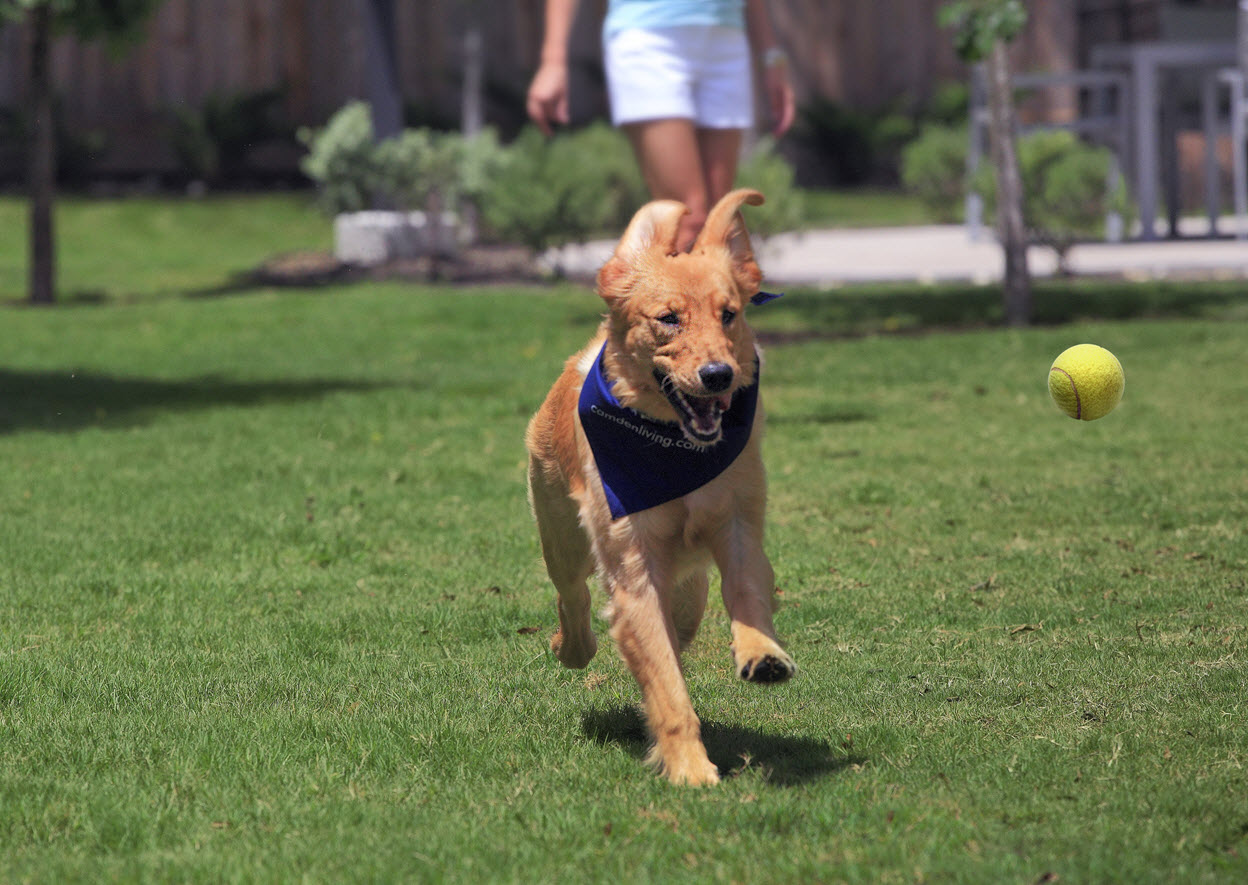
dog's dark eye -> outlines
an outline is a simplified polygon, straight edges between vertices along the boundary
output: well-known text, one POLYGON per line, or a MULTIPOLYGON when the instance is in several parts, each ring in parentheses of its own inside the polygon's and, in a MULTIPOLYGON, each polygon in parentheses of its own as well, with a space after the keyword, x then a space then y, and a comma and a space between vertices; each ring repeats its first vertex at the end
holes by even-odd
POLYGON ((725 309, 722 313, 722 323, 726 326, 732 323, 736 316, 736 312, 730 309, 725 309))
POLYGON ((658 322, 666 326, 676 327, 680 325, 680 317, 674 312, 669 312, 656 318, 658 322))

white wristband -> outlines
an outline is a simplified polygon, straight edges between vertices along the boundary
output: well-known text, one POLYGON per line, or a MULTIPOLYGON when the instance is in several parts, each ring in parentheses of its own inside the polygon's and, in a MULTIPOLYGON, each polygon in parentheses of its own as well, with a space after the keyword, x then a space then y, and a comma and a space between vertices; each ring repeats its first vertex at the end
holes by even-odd
POLYGON ((788 57, 786 52, 782 48, 773 46, 765 51, 763 55, 763 67, 770 68, 787 65, 788 61, 788 57))

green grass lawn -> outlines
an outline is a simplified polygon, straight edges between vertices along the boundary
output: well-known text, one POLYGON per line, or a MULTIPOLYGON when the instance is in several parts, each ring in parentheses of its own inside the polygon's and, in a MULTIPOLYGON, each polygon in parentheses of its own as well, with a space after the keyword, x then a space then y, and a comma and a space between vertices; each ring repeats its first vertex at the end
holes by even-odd
MULTIPOLYGON (((1239 881, 1248 870, 1244 672, 1248 503, 1243 321, 1218 318, 778 343, 768 350, 770 545, 783 595, 778 624, 802 671, 791 685, 761 689, 732 679, 721 610, 714 611, 688 659, 688 676, 713 757, 730 776, 714 791, 675 790, 645 769, 636 688, 607 642, 587 672, 564 671, 545 651, 555 612, 524 503, 522 429, 565 356, 591 332, 599 307, 587 291, 483 291, 376 285, 356 288, 4 313, 0 392, 0 528, 0 880, 485 880, 970 881, 1239 881), (1046 365, 1067 344, 1087 339, 1112 348, 1127 367, 1127 396, 1117 412, 1093 425, 1067 420, 1046 400, 1046 365)), ((787 334, 840 296, 807 294, 756 312, 759 326, 787 334)))
POLYGON ((938 223, 932 214, 915 196, 904 191, 864 188, 856 189, 805 190, 802 195, 808 228, 829 227, 842 228, 853 227, 876 227, 917 225, 938 223))
MULTIPOLYGON (((1244 354, 1248 322, 1233 286, 1042 288, 1046 325, 1025 332, 993 329, 990 290, 889 288, 799 292, 751 314, 766 338, 771 552, 781 592, 777 624, 801 671, 791 684, 759 688, 733 679, 722 606, 716 603, 685 662, 692 695, 725 783, 711 790, 675 789, 646 769, 637 688, 606 639, 587 671, 564 671, 546 650, 556 613, 525 502, 523 429, 567 355, 592 333, 601 305, 585 288, 481 289, 373 284, 0 312, 0 881, 891 882, 1242 882, 1248 874, 1248 673, 1248 382, 1244 354), (1115 351, 1128 375, 1123 405, 1098 423, 1072 422, 1047 399, 1046 368, 1061 349, 1086 340, 1115 351)), ((213 274, 260 259, 261 253, 166 284, 154 258, 117 271, 116 289, 141 294, 211 287, 213 274)), ((137 256, 139 245, 120 223, 108 250, 137 256)), ((74 260, 105 267, 110 256, 93 251, 74 260)), ((270 226, 227 210, 232 225, 270 226)))
MULTIPOLYGON (((61 302, 133 301, 158 296, 212 292, 231 287, 266 259, 285 252, 331 248, 332 223, 315 209, 312 193, 217 195, 198 200, 141 197, 119 200, 62 196, 57 204, 58 290, 61 302)), ((929 223, 928 214, 912 196, 893 191, 806 191, 804 198, 808 227, 878 226, 929 223)), ((0 303, 23 299, 26 291, 27 203, 17 196, 0 196, 0 303)))
MULTIPOLYGON (((293 193, 277 195, 225 195, 196 200, 142 197, 120 200, 103 200, 64 196, 58 202, 55 216, 58 251, 58 290, 61 301, 134 300, 159 295, 196 293, 226 287, 276 253, 309 249, 327 250, 331 247, 332 224, 314 209, 311 194, 293 193)), ((0 197, 0 302, 26 297, 27 202, 15 197, 0 197)))

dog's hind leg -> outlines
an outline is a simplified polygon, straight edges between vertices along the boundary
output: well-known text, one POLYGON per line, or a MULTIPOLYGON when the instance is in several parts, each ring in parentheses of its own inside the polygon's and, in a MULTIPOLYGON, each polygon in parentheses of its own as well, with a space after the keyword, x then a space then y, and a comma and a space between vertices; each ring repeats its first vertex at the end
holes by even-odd
POLYGON ((706 570, 700 570, 688 576, 678 584, 673 593, 671 601, 672 620, 679 646, 682 651, 692 642, 696 635, 705 611, 708 596, 709 582, 706 570))
POLYGON ((560 626, 549 643, 553 652, 566 667, 578 669, 585 667, 596 653, 597 643, 591 624, 591 598, 587 582, 594 568, 589 542, 579 522, 576 504, 568 495, 565 489, 557 488, 547 481, 539 464, 533 461, 530 467, 530 497, 539 532, 542 551, 548 574, 558 593, 557 603, 560 626))

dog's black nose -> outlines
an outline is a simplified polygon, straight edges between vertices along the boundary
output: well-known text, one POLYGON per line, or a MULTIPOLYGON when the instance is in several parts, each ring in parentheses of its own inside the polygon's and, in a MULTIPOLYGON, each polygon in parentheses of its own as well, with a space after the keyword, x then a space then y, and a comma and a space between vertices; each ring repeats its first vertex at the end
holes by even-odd
POLYGON ((720 393, 728 389, 733 382, 734 372, 731 366, 721 362, 713 362, 703 366, 698 370, 699 378, 705 389, 712 393, 720 393))

